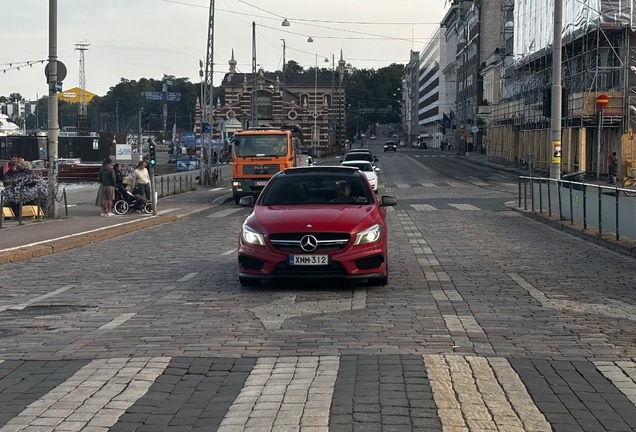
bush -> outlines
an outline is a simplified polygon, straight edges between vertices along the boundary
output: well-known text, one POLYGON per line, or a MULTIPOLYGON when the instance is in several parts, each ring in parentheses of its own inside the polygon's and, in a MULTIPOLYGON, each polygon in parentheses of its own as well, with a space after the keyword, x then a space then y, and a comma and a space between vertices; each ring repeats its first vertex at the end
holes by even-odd
POLYGON ((38 204, 38 201, 46 201, 48 197, 48 185, 47 180, 43 178, 36 172, 27 169, 4 177, 4 202, 9 205, 19 205, 20 201, 20 191, 22 190, 23 197, 22 200, 23 205, 33 205, 38 204))

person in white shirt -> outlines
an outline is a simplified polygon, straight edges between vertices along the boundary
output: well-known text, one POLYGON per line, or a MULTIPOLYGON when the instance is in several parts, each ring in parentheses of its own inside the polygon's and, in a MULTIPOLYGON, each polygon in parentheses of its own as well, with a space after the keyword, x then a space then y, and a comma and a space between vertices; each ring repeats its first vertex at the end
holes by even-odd
POLYGON ((149 174, 146 168, 146 161, 140 161, 135 171, 133 172, 131 186, 133 190, 133 194, 138 194, 142 196, 147 200, 151 199, 150 198, 150 179, 149 174))

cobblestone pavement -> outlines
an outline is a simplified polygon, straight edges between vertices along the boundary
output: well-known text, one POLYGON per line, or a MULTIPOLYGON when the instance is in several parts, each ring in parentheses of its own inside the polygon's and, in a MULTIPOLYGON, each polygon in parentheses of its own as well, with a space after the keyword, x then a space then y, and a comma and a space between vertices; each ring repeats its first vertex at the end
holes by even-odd
POLYGON ((267 283, 257 288, 241 288, 236 275, 236 236, 248 209, 226 204, 178 221, 53 255, 0 266, 0 386, 0 431, 288 431, 636 431, 636 304, 634 259, 604 249, 511 212, 503 205, 514 198, 515 185, 494 172, 451 157, 444 163, 405 152, 380 156, 381 193, 394 193, 400 205, 388 211, 390 279, 388 287, 310 282, 267 283))

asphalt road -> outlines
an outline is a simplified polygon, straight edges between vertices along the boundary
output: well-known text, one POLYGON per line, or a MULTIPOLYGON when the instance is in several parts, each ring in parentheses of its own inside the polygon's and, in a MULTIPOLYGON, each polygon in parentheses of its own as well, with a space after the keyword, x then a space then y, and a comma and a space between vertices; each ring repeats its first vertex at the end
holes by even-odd
POLYGON ((632 431, 636 430, 636 328, 636 261, 514 213, 504 204, 516 198, 516 181, 510 174, 474 164, 449 152, 400 149, 395 153, 382 153, 383 139, 369 145, 379 158, 380 194, 396 195, 398 205, 388 211, 390 280, 386 287, 318 282, 268 282, 257 288, 241 288, 237 276, 236 251, 238 231, 249 209, 227 203, 169 224, 57 254, 0 266, 0 431, 191 431, 279 430, 330 431, 632 431))

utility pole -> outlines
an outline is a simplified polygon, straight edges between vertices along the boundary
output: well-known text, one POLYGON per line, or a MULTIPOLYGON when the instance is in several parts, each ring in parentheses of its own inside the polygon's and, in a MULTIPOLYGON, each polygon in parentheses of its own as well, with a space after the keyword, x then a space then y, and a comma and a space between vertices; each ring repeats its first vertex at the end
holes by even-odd
POLYGON ((256 51, 256 26, 254 21, 252 24, 252 80, 251 115, 251 127, 256 127, 258 122, 257 97, 257 91, 256 87, 257 81, 257 74, 256 51))
MULTIPOLYGON (((204 130, 202 127, 202 155, 205 148, 206 137, 208 142, 206 168, 205 171, 206 175, 200 178, 201 184, 207 184, 206 180, 211 180, 211 150, 213 131, 213 117, 212 113, 213 105, 213 69, 214 47, 214 26, 215 0, 210 0, 208 34, 206 60, 205 81, 203 109, 203 117, 210 126, 210 130, 204 134, 204 130)), ((202 161, 206 159, 202 157, 202 161)))
POLYGON ((561 138, 562 108, 562 88, 561 84, 562 60, 562 34, 563 0, 554 0, 554 26, 553 49, 553 66, 551 95, 552 99, 551 104, 551 132, 552 162, 550 166, 550 178, 557 179, 561 179, 561 138))
POLYGON ((281 126, 285 126, 286 120, 286 98, 287 90, 286 92, 287 87, 286 66, 286 57, 285 52, 286 48, 285 39, 281 39, 283 43, 283 88, 282 109, 282 113, 281 126))
POLYGON ((119 132, 119 120, 118 105, 118 101, 116 101, 116 131, 119 132))
POLYGON ((59 126, 58 121, 58 101, 56 87, 58 78, 57 35, 57 0, 49 0, 49 52, 48 75, 49 96, 48 101, 48 147, 47 157, 49 165, 48 172, 49 218, 53 219, 57 218, 58 208, 56 197, 58 184, 58 171, 57 167, 58 151, 59 126))
POLYGON ((315 77, 314 100, 314 131, 315 137, 311 137, 314 144, 314 148, 312 153, 312 157, 317 157, 317 154, 316 154, 319 141, 319 134, 317 128, 317 107, 318 103, 317 94, 317 79, 318 75, 317 60, 317 54, 315 54, 315 77))
POLYGON ((139 108, 138 121, 138 134, 137 151, 139 158, 140 162, 143 158, 142 153, 143 152, 142 141, 142 120, 143 108, 139 108))

